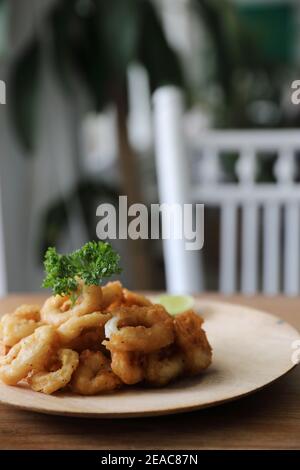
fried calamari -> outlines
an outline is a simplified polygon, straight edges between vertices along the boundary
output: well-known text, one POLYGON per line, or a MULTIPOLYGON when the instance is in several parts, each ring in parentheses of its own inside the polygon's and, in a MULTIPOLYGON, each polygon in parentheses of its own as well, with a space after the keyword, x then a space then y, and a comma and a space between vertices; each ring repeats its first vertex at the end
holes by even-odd
POLYGON ((55 295, 47 299, 41 309, 35 305, 23 305, 12 313, 4 315, 0 322, 0 380, 9 385, 16 385, 23 380, 32 390, 48 394, 67 389, 82 395, 93 395, 112 392, 126 386, 142 383, 151 386, 164 386, 180 377, 199 374, 211 364, 212 352, 204 330, 202 318, 191 310, 179 314, 174 317, 169 314, 162 305, 154 304, 142 295, 123 288, 119 281, 111 282, 102 287, 93 285, 88 286, 79 280, 75 298, 69 295, 55 295))

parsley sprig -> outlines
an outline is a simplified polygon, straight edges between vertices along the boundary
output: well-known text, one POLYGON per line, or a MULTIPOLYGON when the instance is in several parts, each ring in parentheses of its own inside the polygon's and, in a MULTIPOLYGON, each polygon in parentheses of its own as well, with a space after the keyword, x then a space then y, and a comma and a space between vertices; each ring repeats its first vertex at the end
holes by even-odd
POLYGON ((85 244, 82 248, 77 250, 70 254, 62 255, 57 253, 56 248, 52 247, 48 248, 45 257, 44 264, 46 275, 43 283, 43 287, 52 289, 54 294, 67 295, 72 295, 78 290, 78 283, 80 279, 87 285, 99 285, 103 280, 121 272, 121 269, 119 265, 120 257, 113 249, 109 243, 92 241, 85 244))

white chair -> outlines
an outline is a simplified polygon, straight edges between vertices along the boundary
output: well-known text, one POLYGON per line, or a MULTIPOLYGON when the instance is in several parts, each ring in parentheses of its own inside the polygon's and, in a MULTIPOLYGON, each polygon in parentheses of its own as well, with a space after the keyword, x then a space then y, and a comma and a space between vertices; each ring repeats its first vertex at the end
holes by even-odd
MULTIPOLYGON (((219 206, 221 214, 219 288, 222 293, 232 293, 237 291, 239 286, 242 293, 253 294, 259 290, 259 279, 262 279, 262 292, 271 295, 279 293, 281 288, 286 295, 297 295, 300 291, 300 185, 294 182, 296 150, 300 152, 300 130, 236 130, 224 131, 212 130, 185 135, 182 123, 184 111, 181 91, 173 87, 167 86, 156 90, 154 97, 154 129, 156 160, 160 202, 184 202, 188 199, 194 202, 202 202, 207 206, 219 206), (257 164, 258 152, 274 152, 277 156, 275 171, 276 183, 256 183, 255 178, 257 164), (222 152, 236 152, 238 156, 236 167, 238 183, 226 183, 221 180, 220 161, 222 152), (185 142, 201 156, 197 163, 197 175, 193 174, 195 182, 191 182, 188 177, 189 158, 184 149, 185 142), (238 238, 238 214, 241 210, 241 230, 238 238), (238 239, 241 244, 241 253, 239 258, 238 239), (262 242, 260 243, 260 228, 262 232, 262 242), (240 257, 241 267, 237 265, 240 257), (262 258, 259 251, 262 246, 262 258), (238 273, 242 274, 239 282, 238 273)), ((186 252, 182 244, 175 247, 173 240, 166 240, 164 245, 167 285, 170 291, 184 291, 188 285, 192 285, 194 290, 201 290, 203 283, 200 270, 189 264, 190 253, 186 252), (185 278, 179 274, 182 269, 185 278)))
MULTIPOLYGON (((188 166, 186 165, 184 143, 182 132, 183 101, 180 93, 177 89, 170 87, 165 87, 156 91, 154 98, 154 135, 159 197, 160 203, 182 205, 191 201, 191 195, 188 166)), ((202 271, 198 253, 185 250, 185 240, 171 238, 163 240, 163 244, 167 289, 170 293, 180 293, 197 292, 203 288, 202 271)))

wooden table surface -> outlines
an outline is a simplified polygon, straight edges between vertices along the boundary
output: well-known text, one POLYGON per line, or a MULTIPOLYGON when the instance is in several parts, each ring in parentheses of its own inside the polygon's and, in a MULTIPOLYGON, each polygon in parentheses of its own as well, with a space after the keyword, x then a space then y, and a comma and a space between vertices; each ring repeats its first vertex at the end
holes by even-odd
MULTIPOLYGON (((0 403, 0 449, 178 449, 257 449, 261 448, 274 449, 300 449, 300 367, 296 367, 294 370, 265 389, 243 399, 213 408, 190 413, 160 417, 113 420, 92 420, 52 416, 17 410, 0 403)), ((276 314, 300 330, 300 298, 290 298, 278 297, 268 298, 260 296, 252 297, 237 296, 231 297, 207 294, 208 298, 227 301, 257 308, 276 314)), ((43 296, 20 296, 12 295, 0 301, 0 313, 5 313, 21 303, 38 303, 42 301, 43 296)))

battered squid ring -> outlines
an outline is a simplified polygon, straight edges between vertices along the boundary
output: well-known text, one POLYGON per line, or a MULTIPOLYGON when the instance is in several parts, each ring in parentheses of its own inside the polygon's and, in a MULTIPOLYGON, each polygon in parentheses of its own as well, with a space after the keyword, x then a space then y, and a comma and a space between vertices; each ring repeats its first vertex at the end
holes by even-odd
POLYGON ((87 349, 94 351, 105 351, 105 347, 101 344, 104 339, 104 332, 103 327, 99 327, 101 328, 96 328, 84 330, 81 334, 69 342, 67 343, 66 347, 76 351, 80 353, 81 352, 87 349))
POLYGON ((109 282, 104 286, 102 288, 102 300, 101 309, 107 310, 111 310, 111 309, 121 305, 123 301, 123 293, 122 284, 118 281, 112 281, 114 282, 109 282))
POLYGON ((16 385, 21 380, 25 378, 33 369, 42 371, 44 362, 45 363, 53 351, 53 347, 57 344, 57 334, 55 330, 52 326, 46 325, 38 328, 29 336, 23 339, 18 343, 12 347, 6 355, 0 358, 0 379, 5 383, 9 385, 16 385))
POLYGON ((114 317, 118 319, 117 325, 119 329, 111 335, 110 340, 102 343, 111 351, 134 351, 142 353, 149 353, 170 345, 174 340, 174 336, 173 319, 166 311, 162 305, 152 305, 147 307, 131 306, 133 307, 121 307, 114 312, 112 312, 114 317))
POLYGON ((20 306, 11 314, 18 317, 18 318, 22 318, 30 320, 33 320, 37 322, 40 321, 40 308, 38 305, 24 304, 20 306))
POLYGON ((51 324, 55 326, 59 326, 66 321, 72 316, 72 310, 63 311, 63 307, 70 299, 66 296, 55 295, 48 298, 45 302, 41 309, 41 317, 44 322, 48 324, 51 324))
POLYGON ((212 349, 207 339, 205 331, 202 329, 203 319, 192 310, 190 310, 175 316, 174 322, 175 334, 175 342, 179 347, 183 354, 185 368, 185 372, 190 375, 194 375, 197 374, 208 367, 211 363, 212 357, 212 349))
POLYGON ((135 305, 142 306, 148 306, 153 304, 147 298, 140 294, 131 291, 127 289, 122 287, 122 284, 118 281, 114 281, 106 284, 102 289, 103 296, 102 307, 106 311, 112 311, 117 308, 121 306, 131 306, 135 305))
POLYGON ((125 288, 123 288, 123 298, 124 298, 123 302, 125 306, 131 306, 135 305, 140 306, 148 306, 153 305, 151 301, 144 296, 140 294, 131 291, 125 288))
POLYGON ((43 324, 37 320, 39 320, 39 312, 31 311, 27 311, 25 315, 16 312, 12 314, 7 314, 2 317, 0 323, 0 338, 5 346, 12 347, 22 339, 32 334, 35 330, 37 328, 43 324))
POLYGON ((171 346, 150 354, 147 358, 145 369, 145 378, 146 382, 152 385, 157 386, 163 386, 174 380, 184 373, 184 363, 183 354, 176 350, 172 344, 171 346))
POLYGON ((144 378, 143 362, 143 358, 140 354, 133 352, 127 352, 113 351, 111 354, 111 366, 112 370, 124 383, 129 385, 134 384, 141 382, 144 378))
POLYGON ((66 321, 58 327, 57 331, 59 335, 62 344, 66 345, 81 334, 83 330, 95 327, 103 327, 106 322, 110 319, 111 315, 109 314, 104 314, 100 312, 95 312, 80 316, 73 316, 66 321))
POLYGON ((121 387, 122 383, 120 379, 112 371, 110 367, 110 360, 106 358, 100 351, 94 352, 86 350, 81 353, 78 366, 72 377, 71 384, 71 389, 76 393, 83 395, 93 395, 106 392, 109 392, 121 387))
POLYGON ((0 340, 0 357, 3 356, 5 356, 8 352, 10 348, 6 345, 0 340))
POLYGON ((30 386, 34 391, 41 392, 47 394, 51 394, 64 387, 70 382, 72 375, 74 371, 77 367, 79 362, 79 357, 78 353, 69 349, 60 349, 57 354, 57 358, 60 363, 60 368, 54 371, 50 372, 45 371, 34 373, 28 377, 27 381, 30 386))
POLYGON ((101 305, 102 299, 102 290, 100 286, 93 285, 89 286, 80 282, 78 291, 79 297, 73 307, 68 296, 59 296, 61 295, 52 296, 46 300, 41 310, 41 318, 43 322, 57 326, 59 326, 73 316, 81 316, 98 310, 101 305))

